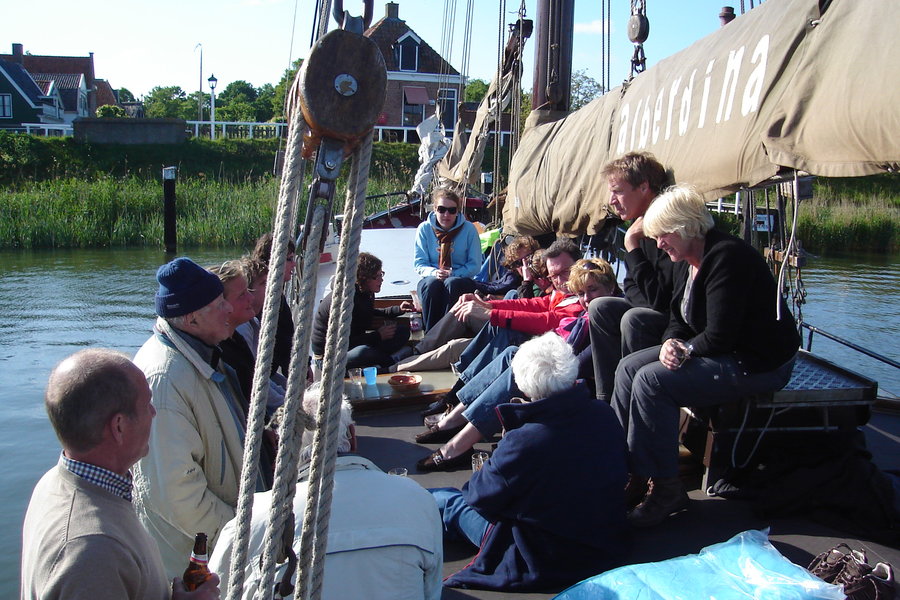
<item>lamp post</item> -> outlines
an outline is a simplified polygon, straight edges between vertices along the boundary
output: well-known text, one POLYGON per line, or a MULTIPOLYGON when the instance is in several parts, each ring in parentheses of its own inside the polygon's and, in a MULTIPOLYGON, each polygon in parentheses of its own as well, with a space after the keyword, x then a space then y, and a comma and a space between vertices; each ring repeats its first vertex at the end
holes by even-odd
POLYGON ((208 78, 208 82, 211 92, 211 109, 210 113, 211 121, 211 140, 215 140, 215 88, 217 84, 217 79, 213 74, 208 78))

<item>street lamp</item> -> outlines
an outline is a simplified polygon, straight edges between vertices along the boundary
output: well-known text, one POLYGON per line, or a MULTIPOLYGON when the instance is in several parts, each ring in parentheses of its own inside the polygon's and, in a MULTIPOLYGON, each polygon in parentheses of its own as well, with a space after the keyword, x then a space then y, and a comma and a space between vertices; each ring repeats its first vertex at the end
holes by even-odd
POLYGON ((210 113, 211 119, 211 140, 215 140, 215 88, 217 84, 217 79, 213 74, 208 78, 208 82, 211 92, 211 109, 210 113))

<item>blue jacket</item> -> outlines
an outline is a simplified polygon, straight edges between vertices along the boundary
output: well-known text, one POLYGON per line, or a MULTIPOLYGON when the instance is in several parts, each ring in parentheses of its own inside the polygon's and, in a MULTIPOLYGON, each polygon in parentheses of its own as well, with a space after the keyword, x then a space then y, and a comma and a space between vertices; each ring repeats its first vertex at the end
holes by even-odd
MULTIPOLYGON (((478 273, 483 261, 479 236, 474 225, 466 220, 461 214, 457 214, 456 221, 451 230, 462 228, 453 241, 451 256, 453 269, 452 276, 457 277, 473 277, 478 273)), ((438 227, 435 214, 431 213, 427 219, 419 225, 416 234, 414 268, 420 276, 425 277, 433 276, 438 269, 439 259, 439 244, 433 228, 438 227)))
POLYGON ((573 388, 545 399, 525 404, 502 404, 496 410, 507 431, 493 455, 462 489, 467 503, 491 522, 478 554, 467 567, 444 581, 447 586, 515 591, 558 590, 590 576, 620 565, 627 554, 627 530, 623 491, 627 478, 625 436, 610 406, 593 398, 582 383, 573 388))

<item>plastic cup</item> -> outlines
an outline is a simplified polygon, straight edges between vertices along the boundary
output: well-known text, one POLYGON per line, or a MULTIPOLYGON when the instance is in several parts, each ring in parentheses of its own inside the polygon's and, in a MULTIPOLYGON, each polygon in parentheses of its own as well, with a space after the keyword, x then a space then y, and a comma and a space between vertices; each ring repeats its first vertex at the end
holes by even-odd
POLYGON ((376 385, 377 367, 367 367, 363 369, 363 375, 365 379, 365 384, 371 386, 376 385))
POLYGON ((407 468, 401 467, 394 467, 389 470, 388 473, 390 475, 405 477, 409 474, 407 468))
POLYGON ((482 451, 475 451, 472 456, 472 468, 473 472, 479 471, 483 466, 484 462, 488 460, 490 456, 488 452, 482 451))

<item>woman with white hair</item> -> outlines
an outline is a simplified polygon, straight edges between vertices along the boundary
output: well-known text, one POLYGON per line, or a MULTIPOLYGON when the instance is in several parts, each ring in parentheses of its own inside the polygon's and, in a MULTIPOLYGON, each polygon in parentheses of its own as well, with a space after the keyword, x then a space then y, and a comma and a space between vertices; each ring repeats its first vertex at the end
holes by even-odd
POLYGON ((676 291, 672 300, 670 321, 662 345, 633 353, 619 362, 611 404, 627 434, 631 477, 625 492, 630 522, 637 526, 651 526, 688 507, 688 495, 678 476, 677 456, 679 415, 681 406, 704 407, 733 402, 746 395, 774 392, 789 382, 800 339, 793 319, 761 254, 739 238, 713 229, 713 221, 702 197, 689 186, 671 186, 653 202, 644 217, 644 230, 673 261, 687 264, 676 275, 676 291))
POLYGON ((431 489, 441 512, 446 539, 466 539, 481 548, 472 563, 444 581, 445 586, 515 591, 556 591, 582 579, 620 564, 627 529, 621 492, 626 480, 624 434, 609 406, 594 398, 582 383, 576 384, 578 365, 570 345, 552 331, 522 344, 512 361, 513 374, 522 392, 534 401, 499 405, 496 410, 506 432, 493 455, 460 491, 454 488, 431 489))
MULTIPOLYGON (((436 423, 427 425, 426 431, 416 436, 417 444, 444 443, 439 449, 416 463, 419 471, 439 471, 468 466, 473 446, 482 439, 490 439, 502 429, 496 413, 496 406, 509 401, 511 397, 525 394, 517 384, 510 365, 519 347, 513 345, 508 347, 470 379, 456 393, 458 405, 447 410, 436 423)), ((563 318, 554 332, 568 343, 576 355, 580 378, 585 379, 593 376, 591 346, 589 342, 587 306, 595 298, 617 294, 621 295, 612 266, 602 258, 580 259, 572 266, 568 284, 569 291, 576 295, 583 310, 580 316, 563 318)))

